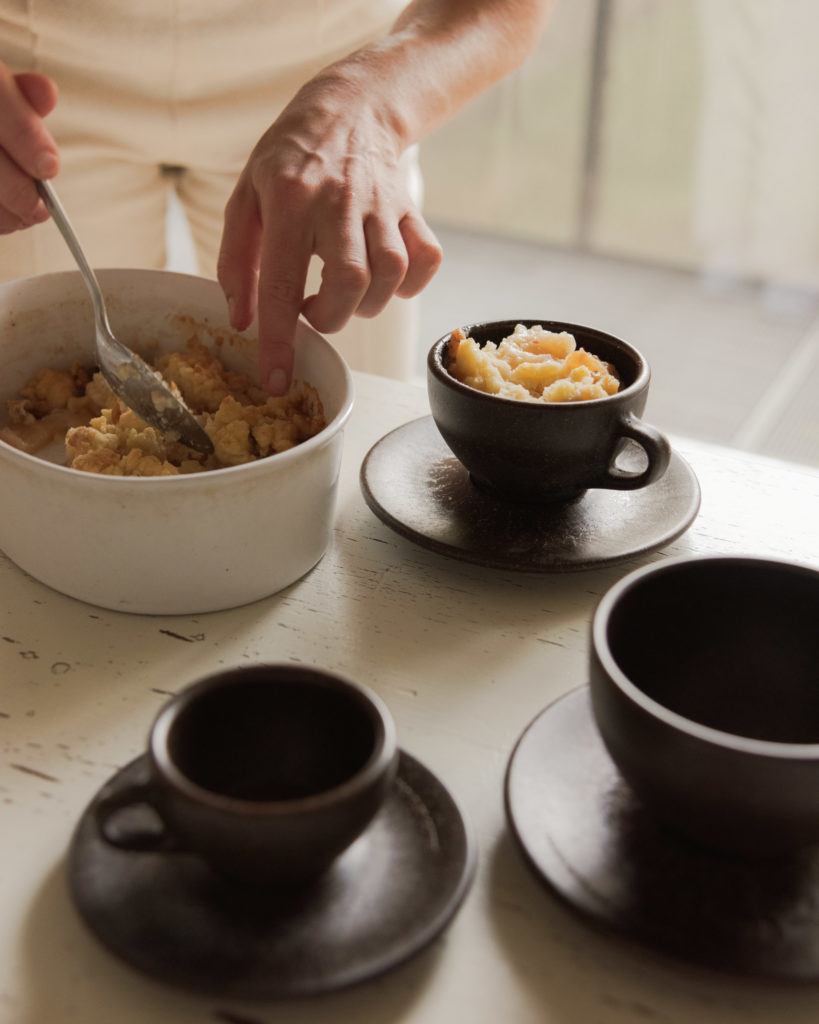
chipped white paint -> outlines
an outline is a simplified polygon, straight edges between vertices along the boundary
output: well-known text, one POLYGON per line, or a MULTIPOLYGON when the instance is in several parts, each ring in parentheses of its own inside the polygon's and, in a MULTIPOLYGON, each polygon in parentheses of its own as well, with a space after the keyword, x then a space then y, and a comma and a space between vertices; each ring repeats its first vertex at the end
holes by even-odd
POLYGON ((315 570, 284 593, 241 609, 190 618, 148 618, 101 611, 51 592, 0 557, 0 1024, 201 1024, 242 1020, 264 1024, 359 1024, 363 1021, 492 1024, 646 1024, 760 1024, 787 1019, 790 1024, 813 1024, 819 1017, 819 991, 753 985, 685 968, 596 933, 562 907, 529 874, 505 832, 501 781, 512 744, 529 720, 551 699, 585 680, 588 621, 599 596, 633 564, 684 552, 748 552, 819 561, 819 473, 691 442, 678 445, 701 479, 704 505, 691 531, 664 551, 619 568, 567 576, 528 578, 444 560, 397 538, 371 515, 358 492, 358 469, 365 452, 384 432, 427 410, 423 390, 358 375, 358 401, 347 435, 335 538, 330 552, 315 570), (397 720, 401 744, 436 771, 465 805, 480 842, 480 867, 475 887, 449 933, 420 958, 383 979, 339 995, 278 1006, 226 1005, 169 990, 116 963, 87 933, 68 902, 62 860, 75 821, 103 780, 140 750, 152 718, 169 694, 215 667, 289 659, 325 666, 372 686, 386 699, 397 720))

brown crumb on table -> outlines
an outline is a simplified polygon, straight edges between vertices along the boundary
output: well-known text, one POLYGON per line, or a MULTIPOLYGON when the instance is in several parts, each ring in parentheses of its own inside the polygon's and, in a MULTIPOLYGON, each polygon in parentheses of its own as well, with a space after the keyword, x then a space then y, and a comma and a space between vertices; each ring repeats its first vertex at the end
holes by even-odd
POLYGON ((291 448, 322 430, 326 422, 319 395, 310 384, 295 380, 287 396, 272 398, 245 376, 229 370, 197 338, 191 338, 184 351, 166 354, 156 361, 157 369, 198 418, 214 445, 214 453, 206 457, 152 428, 116 398, 100 374, 79 366, 69 371, 40 370, 20 392, 20 397, 8 401, 8 427, 0 427, 0 438, 30 453, 64 433, 68 466, 88 472, 120 476, 161 476, 185 474, 247 463, 291 448))

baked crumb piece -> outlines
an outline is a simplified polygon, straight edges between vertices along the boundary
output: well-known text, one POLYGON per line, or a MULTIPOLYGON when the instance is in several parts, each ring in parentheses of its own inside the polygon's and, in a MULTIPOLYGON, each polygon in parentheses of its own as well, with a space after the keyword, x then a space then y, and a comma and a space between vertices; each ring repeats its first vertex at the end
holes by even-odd
POLYGON ((171 353, 158 359, 156 367, 197 417, 214 444, 213 455, 204 455, 157 431, 119 401, 100 374, 77 366, 71 372, 42 369, 8 405, 9 426, 0 428, 1 439, 31 453, 37 450, 64 433, 68 466, 82 471, 119 476, 160 476, 186 474, 247 463, 284 451, 315 435, 327 424, 317 391, 306 382, 295 381, 287 395, 273 399, 246 377, 230 371, 196 338, 191 338, 184 351, 171 353))
POLYGON ((99 411, 92 400, 86 397, 86 391, 91 385, 91 371, 77 364, 69 371, 60 371, 47 368, 41 370, 22 388, 19 396, 7 402, 7 424, 0 426, 0 439, 28 453, 35 453, 54 441, 62 438, 68 429, 88 421, 89 416, 99 411))
POLYGON ((159 358, 155 366, 166 380, 176 384, 185 404, 197 411, 215 413, 228 395, 245 405, 255 405, 263 403, 267 397, 265 392, 244 376, 227 370, 218 358, 201 342, 194 336, 189 339, 184 351, 170 353, 159 358))
POLYGON ((277 398, 267 397, 264 404, 247 406, 227 395, 214 415, 206 418, 204 426, 214 445, 216 459, 223 465, 236 465, 286 450, 309 438, 323 428, 324 420, 323 411, 316 390, 303 382, 295 382, 288 395, 277 398))
POLYGON ((488 342, 482 346, 460 329, 453 330, 447 345, 447 370, 459 381, 478 390, 505 398, 530 402, 575 402, 607 397, 619 391, 619 381, 612 366, 577 345, 574 336, 566 332, 550 333, 539 324, 529 328, 518 324, 513 333, 498 344, 488 342))
POLYGON ((101 373, 96 371, 86 386, 84 397, 89 408, 93 413, 98 414, 105 408, 112 408, 118 401, 114 393, 101 373))
POLYGON ((75 365, 71 371, 60 371, 47 368, 41 369, 27 384, 21 391, 20 397, 28 412, 39 418, 53 410, 67 408, 71 399, 82 395, 90 377, 89 373, 81 366, 75 365))
POLYGON ((73 468, 105 475, 134 476, 177 475, 180 469, 168 460, 167 446, 160 433, 140 419, 133 411, 116 402, 111 408, 106 408, 86 426, 75 427, 66 433, 66 449, 69 465, 73 468))

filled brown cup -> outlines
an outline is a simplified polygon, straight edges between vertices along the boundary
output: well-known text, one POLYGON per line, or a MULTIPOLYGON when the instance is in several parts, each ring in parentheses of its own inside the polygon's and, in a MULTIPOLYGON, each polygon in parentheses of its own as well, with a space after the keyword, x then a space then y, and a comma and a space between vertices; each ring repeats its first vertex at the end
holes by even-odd
POLYGON ((443 336, 431 347, 427 363, 428 394, 433 418, 445 442, 467 469, 475 483, 497 492, 501 497, 530 502, 557 502, 575 499, 591 487, 627 490, 644 487, 663 476, 670 460, 670 446, 663 434, 640 419, 647 399, 651 372, 643 356, 628 343, 598 330, 569 323, 538 320, 506 320, 470 325, 462 329, 482 346, 491 341, 497 343, 512 334, 517 323, 529 327, 540 323, 548 332, 571 332, 578 345, 613 366, 620 381, 620 391, 607 397, 584 401, 552 403, 519 401, 480 391, 456 379, 447 369, 450 334, 443 336), (615 464, 627 441, 636 442, 645 454, 646 466, 639 471, 626 470, 615 464))

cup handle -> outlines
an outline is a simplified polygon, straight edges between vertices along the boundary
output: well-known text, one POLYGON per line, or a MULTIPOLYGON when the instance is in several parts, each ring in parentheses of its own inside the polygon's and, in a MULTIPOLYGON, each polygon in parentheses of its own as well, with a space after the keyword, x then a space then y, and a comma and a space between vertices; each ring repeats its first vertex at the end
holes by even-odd
POLYGON ((157 805, 156 786, 148 777, 141 780, 137 780, 96 801, 93 808, 93 813, 99 836, 108 844, 119 849, 137 852, 184 852, 183 848, 162 819, 157 805), (122 809, 140 805, 147 805, 159 816, 162 826, 160 830, 133 830, 121 833, 112 832, 109 827, 111 818, 122 809))
POLYGON ((605 488, 628 490, 641 488, 657 480, 665 473, 671 459, 671 449, 668 439, 657 429, 643 422, 631 413, 626 413, 620 420, 619 438, 628 438, 637 442, 647 455, 648 465, 646 469, 638 473, 622 470, 615 465, 616 456, 612 460, 602 481, 596 485, 605 488))

